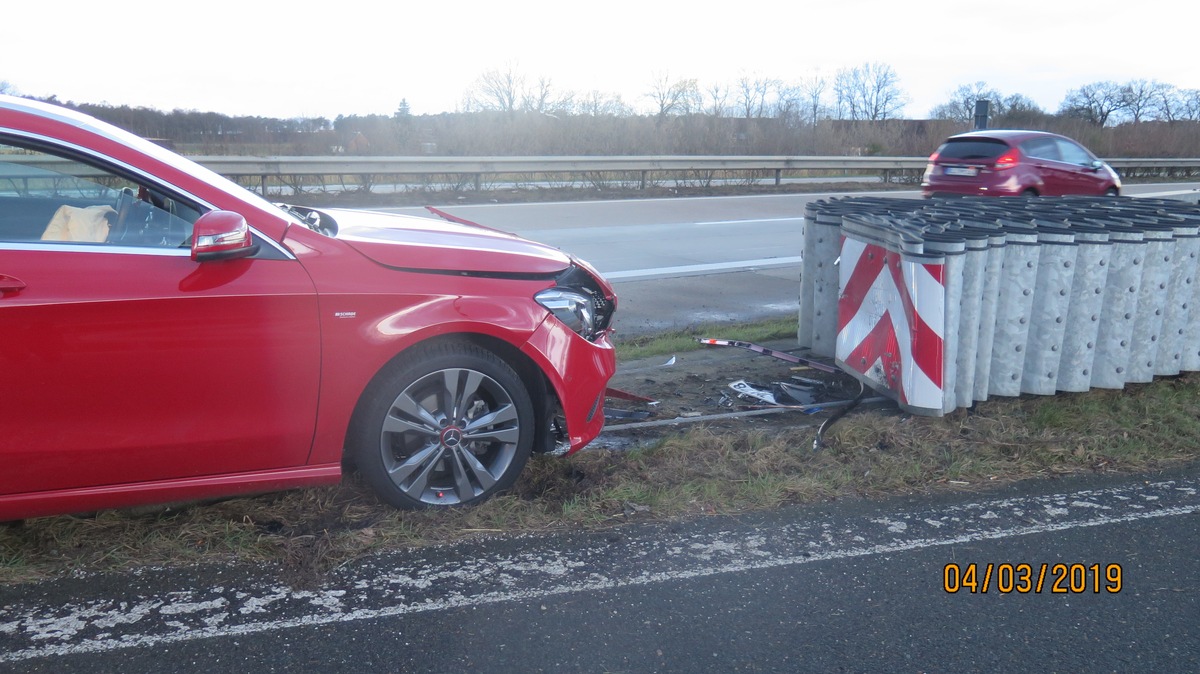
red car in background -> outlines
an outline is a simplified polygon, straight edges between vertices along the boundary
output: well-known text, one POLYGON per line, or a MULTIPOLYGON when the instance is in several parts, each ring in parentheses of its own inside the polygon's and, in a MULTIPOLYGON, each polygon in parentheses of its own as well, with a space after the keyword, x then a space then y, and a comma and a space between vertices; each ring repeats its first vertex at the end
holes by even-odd
POLYGON ((482 227, 368 212, 280 207, 161 147, 72 110, 0 95, 0 368, 5 394, 0 410, 0 520, 155 503, 174 502, 337 482, 344 462, 355 464, 384 501, 404 508, 477 502, 512 485, 531 452, 569 453, 585 446, 604 426, 603 397, 616 363, 609 336, 616 300, 612 288, 590 266, 553 248, 482 227))
POLYGON ((1063 136, 1039 131, 985 130, 951 136, 931 155, 921 184, 924 197, 977 195, 982 196, 1007 196, 1120 195, 1121 180, 1114 170, 1077 142, 1063 136))

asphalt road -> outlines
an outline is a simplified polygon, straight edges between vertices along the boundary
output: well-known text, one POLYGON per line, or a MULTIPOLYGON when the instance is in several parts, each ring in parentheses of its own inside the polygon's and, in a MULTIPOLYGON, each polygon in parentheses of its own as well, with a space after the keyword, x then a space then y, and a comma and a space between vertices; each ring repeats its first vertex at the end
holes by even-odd
MULTIPOLYGON (((455 216, 553 245, 590 261, 614 284, 621 300, 615 326, 621 335, 636 335, 710 322, 751 321, 797 313, 801 248, 800 227, 807 202, 842 194, 822 193, 751 196, 455 206, 442 208, 455 216)), ((1127 186, 1126 193, 1135 196, 1181 196, 1197 194, 1200 182, 1127 186)), ((916 190, 860 193, 908 198, 921 198, 916 190)), ((433 217, 422 208, 394 208, 387 211, 433 217)))
POLYGON ((373 671, 596 672, 875 671, 920 672, 1129 671, 1200 672, 1200 539, 1200 469, 1166 475, 1033 482, 992 492, 916 496, 884 502, 843 502, 744 517, 711 517, 688 523, 633 525, 608 531, 492 540, 385 556, 340 569, 318 588, 284 588, 265 570, 191 569, 180 572, 147 571, 135 576, 75 578, 33 588, 0 589, 0 672, 352 672, 373 671), (959 569, 946 590, 946 565, 959 569), (964 574, 975 564, 975 592, 964 574), (1030 576, 1023 581, 1018 564, 1030 564, 1030 576))

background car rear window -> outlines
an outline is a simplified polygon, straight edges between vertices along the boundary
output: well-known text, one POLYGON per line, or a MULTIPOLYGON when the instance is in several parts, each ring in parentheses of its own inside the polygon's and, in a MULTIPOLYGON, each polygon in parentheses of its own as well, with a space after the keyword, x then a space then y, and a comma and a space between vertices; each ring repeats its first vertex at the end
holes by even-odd
POLYGON ((947 141, 938 151, 938 159, 988 160, 997 158, 1010 147, 1002 141, 993 139, 958 139, 947 141))

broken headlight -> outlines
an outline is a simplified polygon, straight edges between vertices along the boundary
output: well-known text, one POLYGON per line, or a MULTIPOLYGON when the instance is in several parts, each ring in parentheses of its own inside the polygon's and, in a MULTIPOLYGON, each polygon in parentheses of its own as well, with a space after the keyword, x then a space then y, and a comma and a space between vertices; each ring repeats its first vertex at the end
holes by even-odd
POLYGON ((600 285, 592 275, 578 266, 573 265, 556 278, 556 286, 542 291, 535 295, 535 300, 569 328, 591 342, 608 328, 615 308, 613 300, 606 297, 600 285))
POLYGON ((584 337, 590 339, 595 329, 595 318, 593 310, 591 297, 576 291, 556 287, 539 292, 535 297, 536 301, 548 310, 571 330, 584 337))

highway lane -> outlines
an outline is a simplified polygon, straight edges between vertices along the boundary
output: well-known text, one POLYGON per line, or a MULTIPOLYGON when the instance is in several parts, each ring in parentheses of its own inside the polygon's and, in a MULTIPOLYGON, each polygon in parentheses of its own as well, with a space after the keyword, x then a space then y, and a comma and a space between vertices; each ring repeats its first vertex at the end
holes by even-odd
MULTIPOLYGON (((452 206, 441 209, 455 216, 550 244, 588 260, 613 282, 621 299, 616 324, 619 334, 629 336, 704 323, 750 321, 795 314, 798 306, 801 241, 800 228, 806 204, 815 199, 849 195, 842 193, 799 194, 452 206)), ((1181 197, 1198 193, 1200 182, 1127 186, 1127 195, 1181 197)), ((916 199, 921 197, 917 190, 854 193, 916 199)), ((433 218, 426 209, 409 207, 382 210, 433 218)))

